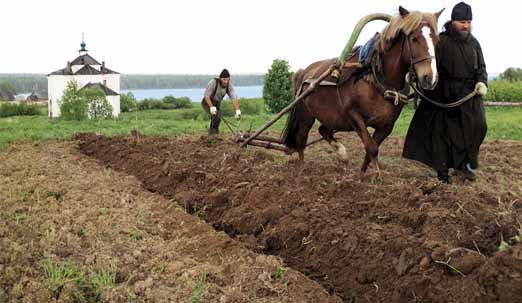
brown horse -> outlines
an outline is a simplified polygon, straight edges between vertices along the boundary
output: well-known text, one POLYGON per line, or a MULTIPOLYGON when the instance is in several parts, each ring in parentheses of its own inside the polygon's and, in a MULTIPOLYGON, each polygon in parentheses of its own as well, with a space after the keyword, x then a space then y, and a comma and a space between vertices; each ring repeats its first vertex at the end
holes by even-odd
MULTIPOLYGON (((379 145, 390 134, 403 106, 402 102, 391 102, 384 97, 384 90, 397 92, 405 87, 405 76, 410 71, 416 74, 418 83, 422 88, 430 90, 434 88, 438 77, 436 68, 435 47, 438 41, 437 30, 437 21, 442 11, 432 14, 415 11, 410 12, 400 6, 399 15, 392 17, 376 42, 376 49, 371 67, 364 77, 354 77, 345 83, 335 86, 319 86, 316 91, 300 101, 289 114, 283 134, 282 141, 292 152, 299 152, 299 159, 303 160, 308 134, 316 119, 320 121, 319 133, 334 149, 342 160, 348 160, 344 146, 334 138, 334 132, 343 131, 356 131, 365 146, 366 155, 361 170, 366 171, 370 163, 374 161, 378 174, 379 168, 377 159, 379 145), (376 66, 380 67, 381 80, 377 79, 375 71, 376 66), (368 125, 375 129, 372 137, 367 129, 368 125)), ((336 62, 335 58, 314 63, 294 75, 294 93, 297 95, 309 85, 307 80, 316 78, 336 62)), ((357 62, 357 56, 353 56, 347 62, 357 62)))

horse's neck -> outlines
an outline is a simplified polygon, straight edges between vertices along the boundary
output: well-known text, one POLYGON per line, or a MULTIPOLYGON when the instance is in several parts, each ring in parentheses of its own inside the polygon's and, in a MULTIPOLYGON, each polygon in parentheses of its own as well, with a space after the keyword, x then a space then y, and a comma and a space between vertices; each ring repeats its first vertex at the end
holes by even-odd
POLYGON ((405 83, 405 77, 408 71, 409 66, 402 61, 402 48, 403 42, 404 37, 402 37, 387 51, 383 54, 382 59, 382 65, 384 77, 384 83, 386 87, 394 88, 398 90, 403 88, 405 83))

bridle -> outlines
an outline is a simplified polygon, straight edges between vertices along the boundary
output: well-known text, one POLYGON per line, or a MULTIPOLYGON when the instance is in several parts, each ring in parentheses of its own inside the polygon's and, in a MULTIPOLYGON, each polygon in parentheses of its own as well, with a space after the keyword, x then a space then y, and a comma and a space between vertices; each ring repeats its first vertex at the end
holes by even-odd
MULTIPOLYGON (((412 81, 416 82, 418 79, 417 74, 415 70, 415 65, 420 63, 431 59, 435 59, 435 57, 431 55, 423 56, 424 57, 414 58, 413 56, 411 44, 409 37, 409 35, 408 34, 405 38, 409 53, 410 57, 409 76, 409 80, 412 81)), ((421 24, 421 28, 424 26, 429 26, 427 22, 422 22, 421 24)))
MULTIPOLYGON (((430 59, 434 59, 434 56, 429 55, 415 58, 413 56, 409 35, 405 35, 406 44, 408 48, 409 52, 410 62, 409 67, 409 71, 407 74, 407 78, 405 87, 401 90, 386 87, 384 83, 384 77, 382 69, 382 64, 381 57, 378 50, 375 53, 373 60, 372 58, 371 69, 375 83, 379 89, 383 92, 385 99, 392 101, 396 106, 400 103, 408 104, 408 99, 414 95, 409 96, 407 92, 402 92, 413 82, 417 82, 418 78, 415 69, 415 65, 430 59), (381 81, 380 77, 383 78, 381 81)), ((401 57, 404 50, 404 40, 401 46, 401 57)), ((421 27, 427 25, 427 22, 421 23, 421 27)))

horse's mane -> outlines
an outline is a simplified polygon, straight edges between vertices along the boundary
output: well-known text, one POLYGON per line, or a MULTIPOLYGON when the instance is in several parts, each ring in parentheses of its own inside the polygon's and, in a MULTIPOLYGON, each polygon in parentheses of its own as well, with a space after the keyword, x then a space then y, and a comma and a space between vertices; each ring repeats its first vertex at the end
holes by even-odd
POLYGON ((399 36, 402 31, 405 35, 409 35, 419 27, 421 26, 421 23, 426 22, 430 28, 432 32, 436 33, 437 24, 437 20, 435 15, 428 13, 424 13, 417 11, 411 11, 406 16, 396 15, 392 17, 388 25, 384 29, 381 33, 378 43, 378 49, 380 53, 385 52, 391 45, 395 39, 399 36))

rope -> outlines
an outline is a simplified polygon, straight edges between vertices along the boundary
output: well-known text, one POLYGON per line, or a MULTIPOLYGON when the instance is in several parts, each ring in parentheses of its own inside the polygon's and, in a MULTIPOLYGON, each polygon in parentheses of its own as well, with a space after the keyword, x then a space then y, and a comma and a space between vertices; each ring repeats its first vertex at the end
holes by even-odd
POLYGON ((422 99, 427 101, 437 106, 444 108, 453 108, 462 105, 462 104, 476 96, 478 92, 477 88, 472 92, 457 101, 450 103, 441 103, 431 99, 426 96, 417 88, 416 83, 411 81, 410 77, 410 73, 409 72, 406 76, 406 82, 412 87, 416 94, 418 94, 422 99))

